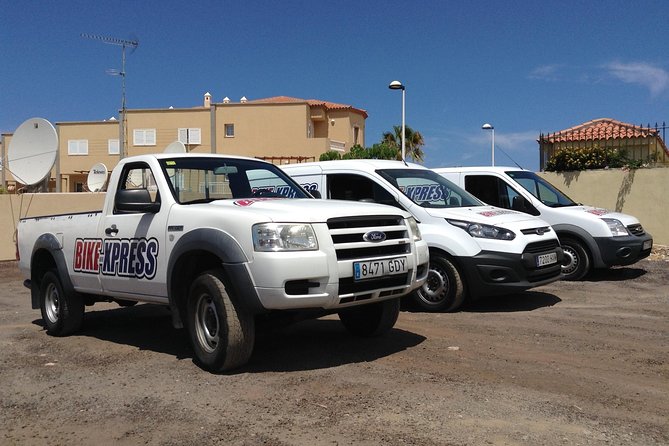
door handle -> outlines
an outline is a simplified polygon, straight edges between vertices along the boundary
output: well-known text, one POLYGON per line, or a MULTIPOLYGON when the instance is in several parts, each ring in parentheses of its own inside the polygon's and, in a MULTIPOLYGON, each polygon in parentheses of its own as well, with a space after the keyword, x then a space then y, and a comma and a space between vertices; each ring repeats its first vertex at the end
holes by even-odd
POLYGON ((116 225, 112 225, 112 226, 105 229, 105 234, 109 236, 116 236, 116 235, 118 232, 119 231, 116 225))

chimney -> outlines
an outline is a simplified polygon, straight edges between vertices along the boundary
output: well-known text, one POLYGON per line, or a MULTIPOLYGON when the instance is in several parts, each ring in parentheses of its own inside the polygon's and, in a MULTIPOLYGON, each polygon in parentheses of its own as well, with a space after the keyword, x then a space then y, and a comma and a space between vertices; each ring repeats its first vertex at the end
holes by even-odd
POLYGON ((242 96, 242 98, 240 100, 241 103, 245 103, 247 102, 247 98, 244 96, 242 96))
POLYGON ((210 108, 211 104, 211 94, 208 92, 204 94, 204 107, 206 108, 210 108))
POLYGON ((223 103, 226 104, 230 103, 230 101, 229 97, 226 96, 223 100, 223 103))

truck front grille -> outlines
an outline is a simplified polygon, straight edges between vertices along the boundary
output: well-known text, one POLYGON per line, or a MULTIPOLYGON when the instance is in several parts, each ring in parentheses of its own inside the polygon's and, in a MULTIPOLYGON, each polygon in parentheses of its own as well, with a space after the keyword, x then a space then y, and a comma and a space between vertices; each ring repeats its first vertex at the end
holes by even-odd
POLYGON ((523 253, 535 253, 533 254, 545 252, 553 250, 559 246, 558 241, 554 239, 545 241, 538 242, 534 242, 527 245, 523 253))
POLYGON ((627 226, 628 231, 633 235, 637 236, 641 236, 645 234, 645 230, 643 228, 641 224, 635 224, 627 226))
POLYGON ((378 257, 409 254, 411 249, 409 230, 401 216, 362 216, 360 217, 348 217, 329 219, 327 223, 335 248, 338 260, 360 259, 361 260, 378 257), (365 239, 365 235, 380 233, 384 233, 384 241, 370 241, 365 239))

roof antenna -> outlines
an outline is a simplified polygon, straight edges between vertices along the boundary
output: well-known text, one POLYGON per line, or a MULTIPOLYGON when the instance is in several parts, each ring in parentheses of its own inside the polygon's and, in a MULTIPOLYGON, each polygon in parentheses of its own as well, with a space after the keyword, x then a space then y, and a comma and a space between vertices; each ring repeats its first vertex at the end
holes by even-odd
POLYGON ((125 80, 126 73, 125 70, 125 51, 126 47, 132 48, 133 50, 137 48, 139 44, 138 39, 129 40, 106 36, 94 35, 82 33, 80 37, 101 41, 104 43, 123 47, 122 48, 121 70, 111 69, 107 69, 107 74, 121 76, 122 80, 121 114, 121 118, 119 124, 119 153, 120 159, 124 159, 126 152, 126 140, 125 136, 126 120, 125 80))

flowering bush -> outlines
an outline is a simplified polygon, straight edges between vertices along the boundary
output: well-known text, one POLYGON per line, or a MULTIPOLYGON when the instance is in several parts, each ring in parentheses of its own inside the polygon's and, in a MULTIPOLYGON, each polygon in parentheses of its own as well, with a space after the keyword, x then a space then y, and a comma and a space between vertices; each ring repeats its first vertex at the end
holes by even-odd
POLYGON ((557 150, 550 158, 547 162, 545 171, 577 171, 594 169, 617 168, 637 168, 645 166, 642 161, 628 158, 626 151, 612 148, 605 148, 596 147, 592 148, 562 148, 557 150))

